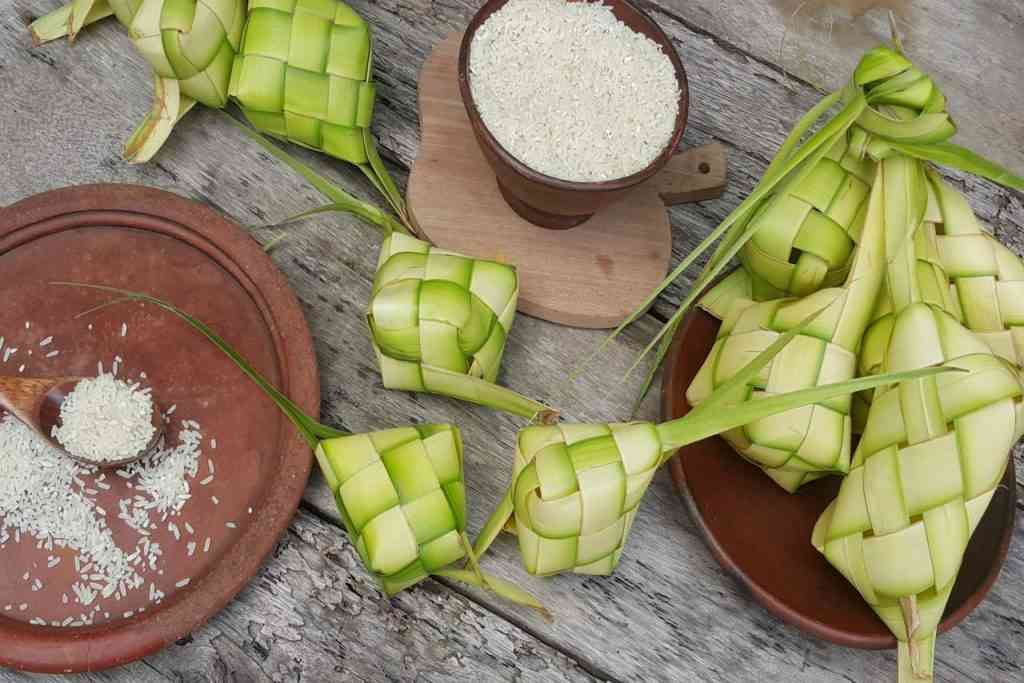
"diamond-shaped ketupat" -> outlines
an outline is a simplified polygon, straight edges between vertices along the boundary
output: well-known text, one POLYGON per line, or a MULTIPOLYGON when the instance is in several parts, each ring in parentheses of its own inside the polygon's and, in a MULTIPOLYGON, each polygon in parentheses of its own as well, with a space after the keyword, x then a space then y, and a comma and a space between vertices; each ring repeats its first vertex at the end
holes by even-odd
POLYGON ((372 49, 369 25, 350 7, 339 0, 251 0, 244 38, 231 75, 231 95, 236 98, 249 121, 258 129, 355 164, 366 164, 370 160, 372 141, 367 133, 372 120, 376 89, 372 79, 372 49))
POLYGON ((433 573, 465 557, 462 535, 465 531, 466 519, 462 443, 458 429, 449 425, 420 425, 323 440, 317 447, 316 455, 353 543, 367 567, 373 572, 388 594, 392 595, 418 582, 433 573))
MULTIPOLYGON (((818 318, 775 357, 769 367, 733 398, 737 401, 755 400, 765 396, 855 378, 857 351, 883 279, 883 208, 881 192, 873 191, 859 243, 846 283, 841 288, 823 289, 801 299, 781 299, 757 303, 741 296, 731 301, 717 340, 688 389, 687 400, 698 407, 747 363, 751 356, 762 351, 811 312, 824 307, 818 318)), ((792 492, 804 483, 829 473, 844 473, 849 469, 852 433, 851 402, 849 395, 823 403, 811 405, 754 422, 722 435, 739 454, 757 464, 782 487, 792 492)))
POLYGON ((526 569, 532 574, 545 575, 569 571, 584 574, 609 575, 617 565, 639 504, 660 462, 662 451, 656 427, 651 423, 540 426, 525 429, 519 434, 514 465, 514 525, 526 569))
POLYGON ((514 321, 519 288, 515 267, 487 260, 475 259, 439 249, 411 236, 394 232, 383 241, 367 317, 385 388, 436 393, 484 405, 528 418, 551 419, 552 413, 544 405, 495 384, 500 368, 508 333, 514 321))
POLYGON ((1011 448, 1024 431, 1024 408, 1020 372, 944 309, 942 292, 929 284, 936 272, 926 255, 934 253, 935 226, 924 203, 913 199, 926 195, 926 178, 920 162, 899 155, 881 161, 879 184, 886 198, 885 232, 896 249, 889 254, 887 272, 888 312, 870 343, 875 365, 881 371, 901 371, 930 366, 957 367, 961 372, 897 383, 875 391, 849 475, 844 480, 837 498, 822 515, 814 530, 812 543, 853 584, 899 640, 900 680, 931 679, 936 631, 971 537, 1003 474, 1011 448), (916 232, 913 239, 893 240, 892 235, 906 236, 916 232))

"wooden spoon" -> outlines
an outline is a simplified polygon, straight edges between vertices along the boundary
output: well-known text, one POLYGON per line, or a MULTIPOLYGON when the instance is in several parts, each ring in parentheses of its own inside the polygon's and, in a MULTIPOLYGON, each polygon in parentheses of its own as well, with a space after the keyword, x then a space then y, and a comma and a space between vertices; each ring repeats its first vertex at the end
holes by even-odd
POLYGON ((154 402, 152 416, 154 435, 147 447, 134 456, 118 460, 96 461, 74 455, 66 450, 52 435, 54 427, 60 424, 61 406, 64 400, 84 378, 78 377, 36 378, 0 376, 0 408, 9 412, 22 422, 34 430, 50 444, 78 462, 94 467, 107 468, 117 468, 137 461, 149 456, 157 449, 164 432, 164 422, 158 406, 154 402))

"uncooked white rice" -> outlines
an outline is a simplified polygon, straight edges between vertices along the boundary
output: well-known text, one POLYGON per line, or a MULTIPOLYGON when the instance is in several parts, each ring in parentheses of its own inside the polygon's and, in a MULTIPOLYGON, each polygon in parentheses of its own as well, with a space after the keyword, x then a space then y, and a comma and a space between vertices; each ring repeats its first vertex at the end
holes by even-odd
MULTIPOLYGON (((31 613, 28 601, 16 606, 33 624, 72 627, 91 625, 100 614, 109 619, 111 614, 100 607, 107 600, 120 600, 146 585, 143 576, 151 572, 162 575, 163 548, 149 536, 164 527, 172 534, 171 544, 182 536, 180 528, 168 518, 178 516, 191 497, 190 483, 197 478, 204 440, 196 420, 181 425, 176 446, 161 444, 157 452, 146 460, 120 469, 117 473, 133 491, 118 502, 118 518, 138 533, 135 545, 122 548, 113 539, 106 512, 95 499, 111 489, 105 474, 68 458, 14 418, 0 411, 0 555, 8 541, 21 544, 24 534, 37 548, 52 552, 23 575, 31 593, 54 589, 45 580, 47 570, 56 570, 62 559, 56 552, 71 552, 76 578, 58 590, 63 605, 71 603, 88 607, 82 614, 49 621, 31 613)), ((5 361, 19 350, 15 347, 5 347, 6 340, 0 336, 0 359, 5 361)), ((166 595, 150 583, 150 603, 159 604, 166 595)), ((53 343, 50 337, 38 343, 43 348, 53 343)), ((195 530, 190 524, 184 524, 191 535, 195 530)), ((204 549, 208 552, 211 540, 207 538, 204 549)), ((193 540, 189 555, 197 548, 193 540)), ((124 362, 119 356, 114 367, 124 362)), ((4 611, 16 609, 10 603, 4 611)), ((126 617, 133 613, 118 611, 126 617)))
POLYGON ((511 0, 482 24, 474 36, 470 56, 470 84, 476 106, 487 128, 507 151, 533 169, 550 176, 571 181, 591 182, 621 178, 643 170, 663 151, 672 137, 678 112, 680 92, 673 64, 657 43, 618 20, 609 7, 598 2, 566 2, 562 0, 511 0))
POLYGON ((97 377, 81 380, 61 404, 60 423, 54 430, 54 435, 67 450, 78 457, 99 463, 126 459, 136 456, 148 446, 155 433, 152 418, 154 408, 149 389, 117 379, 111 374, 103 374, 97 377))

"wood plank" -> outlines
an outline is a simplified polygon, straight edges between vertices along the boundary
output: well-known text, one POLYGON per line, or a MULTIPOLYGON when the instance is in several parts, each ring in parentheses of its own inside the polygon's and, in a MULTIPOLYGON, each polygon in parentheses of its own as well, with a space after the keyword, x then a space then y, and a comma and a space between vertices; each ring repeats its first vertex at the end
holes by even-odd
MULTIPOLYGON (((663 474, 657 478, 635 526, 626 559, 614 577, 522 581, 548 603, 560 619, 549 626, 484 594, 474 598, 598 673, 615 679, 840 681, 889 679, 895 665, 891 654, 854 652, 807 639, 755 606, 714 563, 663 474)), ((29 9, 54 5, 40 0, 16 0, 12 10, 0 9, 0 140, 17 140, 16 159, 0 166, 0 203, 71 182, 119 179, 164 187, 208 201, 245 221, 266 222, 321 202, 307 186, 264 157, 210 112, 191 113, 154 165, 130 168, 116 159, 119 144, 148 106, 147 74, 122 33, 111 26, 90 30, 71 51, 61 44, 30 53, 18 35, 29 9)), ((438 398, 383 392, 360 317, 369 289, 375 251, 372 232, 346 219, 324 218, 301 227, 274 255, 301 296, 314 329, 325 389, 324 414, 339 427, 360 430, 416 419, 455 421, 466 433, 472 528, 477 529, 507 482, 515 420, 438 398)), ((678 251, 710 228, 754 180, 796 113, 814 101, 813 89, 780 78, 779 74, 667 20, 675 40, 700 56, 702 102, 746 103, 749 117, 697 105, 688 141, 721 140, 731 145, 731 197, 673 211, 678 251), (765 75, 770 84, 767 101, 753 98, 765 75)), ((651 321, 614 345, 603 363, 562 395, 551 391, 565 368, 602 335, 594 332, 570 331, 523 316, 513 331, 504 378, 515 389, 558 400, 571 420, 622 419, 635 384, 616 382, 641 340, 650 337, 651 321)), ((411 160, 417 140, 410 88, 426 45, 457 26, 471 8, 465 3, 404 2, 356 3, 359 10, 387 21, 378 31, 381 48, 381 127, 392 158, 411 160)), ((985 681, 1020 676, 1023 654, 1005 645, 1021 634, 1014 601, 1024 587, 1024 563, 1018 550, 1013 555, 992 595, 963 627, 941 639, 938 669, 949 680, 985 681)), ((972 184, 972 198, 1010 231, 1024 226, 1021 199, 972 184)), ((522 576, 514 544, 504 538, 486 562, 495 572, 517 580, 522 576)), ((340 164, 304 156, 352 187, 366 187, 340 164)), ((246 619, 265 618, 271 602, 242 606, 246 619)), ((325 514, 333 514, 316 482, 307 498, 325 514)), ((271 677, 296 678, 282 662, 271 677)), ((228 668, 210 667, 209 677, 228 678, 228 668)), ((548 650, 537 656, 549 667, 555 654, 548 650)), ((458 611, 443 612, 458 631, 458 611)), ((130 672, 101 680, 134 680, 130 672)), ((193 649, 171 651, 181 660, 193 649)), ((429 593, 430 587, 411 591, 410 596, 429 593)), ((655 415, 650 403, 641 414, 655 415)))

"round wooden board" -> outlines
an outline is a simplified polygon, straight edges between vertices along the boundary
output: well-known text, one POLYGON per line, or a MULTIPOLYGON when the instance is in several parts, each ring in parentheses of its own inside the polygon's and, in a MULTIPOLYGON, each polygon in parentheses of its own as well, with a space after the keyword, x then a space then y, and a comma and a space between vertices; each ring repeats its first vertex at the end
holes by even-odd
MULTIPOLYGON (((722 438, 714 437, 683 448, 670 464, 671 473, 682 498, 718 562, 752 592, 755 599, 776 616, 810 634, 841 645, 867 649, 895 648, 896 640, 854 588, 810 543, 812 528, 822 512, 838 493, 840 478, 832 477, 807 484, 795 494, 788 494, 753 465, 740 458, 722 438)), ((1016 488, 1013 461, 1010 457, 1006 473, 971 541, 939 629, 944 632, 959 623, 981 602, 994 583, 1004 563, 1015 526, 1016 488)), ((676 336, 665 370, 662 399, 663 419, 672 419, 690 411, 683 395, 713 346, 720 322, 700 309, 693 311, 676 336)))
MULTIPOLYGON (((307 324, 285 278, 247 233, 211 209, 166 192, 134 186, 96 185, 51 191, 0 210, 0 270, 4 277, 0 335, 19 350, 0 370, 12 374, 24 363, 24 375, 92 375, 99 360, 109 369, 115 356, 123 357, 120 375, 135 376, 144 370, 163 409, 176 406, 167 436, 174 443, 185 419, 199 421, 203 438, 198 474, 189 479, 191 497, 178 516, 159 523, 151 538, 163 546, 163 574, 147 573, 144 587, 119 600, 106 599, 92 626, 64 628, 29 624, 31 617, 60 622, 93 609, 74 602, 74 553, 65 549, 36 549, 35 539, 9 540, 0 552, 0 610, 9 603, 15 607, 0 613, 0 666, 43 672, 94 671, 140 659, 183 637, 224 607, 250 580, 286 528, 300 501, 312 462, 309 448, 266 397, 220 352, 180 320, 152 306, 126 302, 76 320, 75 315, 112 297, 103 293, 48 285, 55 280, 89 282, 143 291, 174 302, 211 325, 307 412, 316 415, 320 396, 315 357, 307 324), (150 582, 167 595, 161 605, 148 604, 150 582), (43 589, 31 592, 25 571, 42 580, 43 589), (175 521, 182 538, 179 542, 167 525, 175 521), (54 568, 46 568, 51 554, 62 559, 54 568), (190 538, 198 544, 191 556, 186 549, 190 538), (49 335, 54 341, 43 349, 38 342, 49 335), (205 484, 212 460, 216 476, 205 484)), ((108 472, 106 480, 113 488, 98 493, 116 544, 131 550, 140 537, 117 518, 118 498, 134 494, 129 481, 108 472)))
POLYGON ((640 305, 666 274, 671 256, 671 230, 665 206, 654 181, 641 185, 627 197, 580 226, 566 231, 541 228, 521 219, 502 198, 494 174, 478 146, 459 93, 457 65, 461 33, 450 36, 437 45, 424 64, 419 81, 419 101, 422 138, 419 153, 413 165, 408 188, 408 202, 415 221, 429 239, 441 247, 480 258, 488 258, 517 265, 521 280, 519 310, 532 316, 577 327, 612 328, 640 305))

